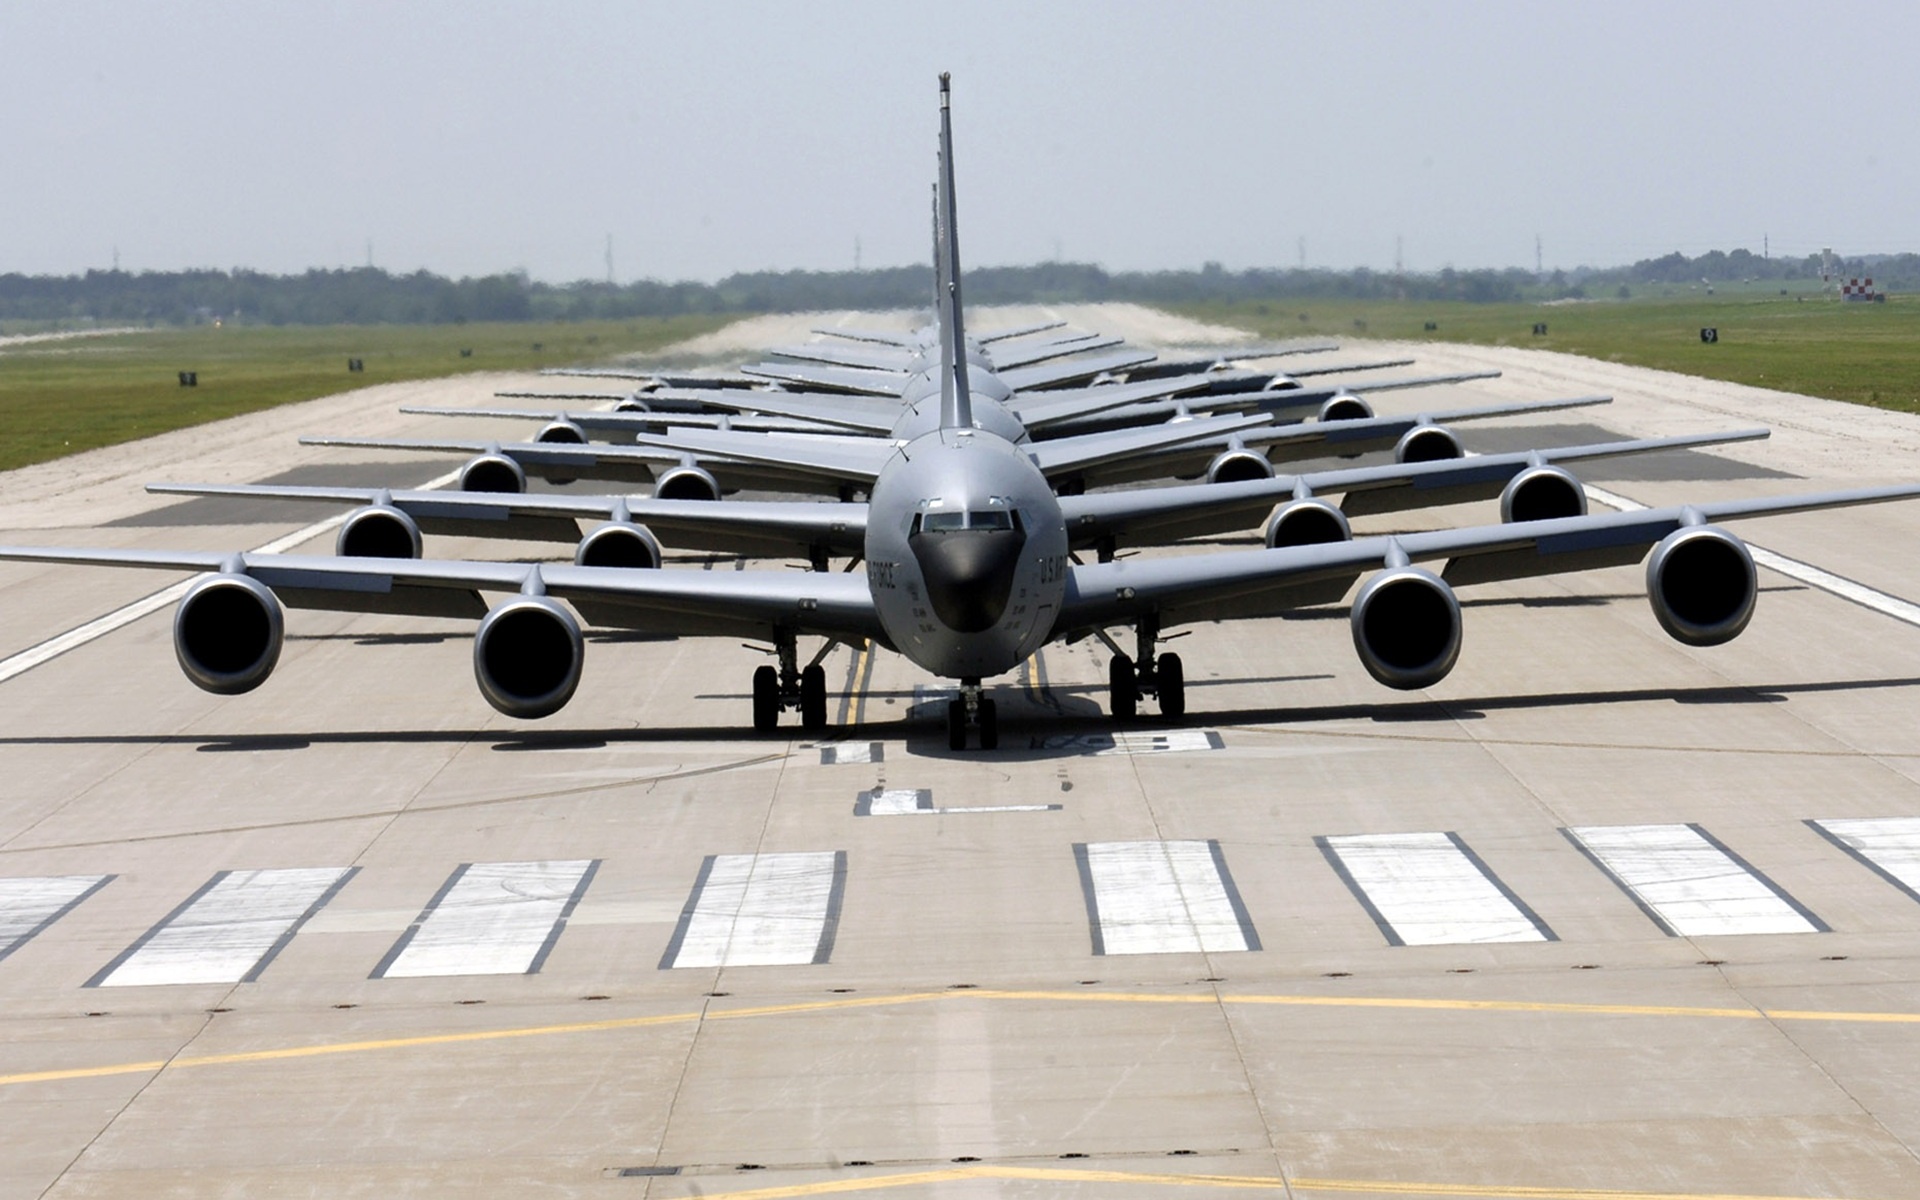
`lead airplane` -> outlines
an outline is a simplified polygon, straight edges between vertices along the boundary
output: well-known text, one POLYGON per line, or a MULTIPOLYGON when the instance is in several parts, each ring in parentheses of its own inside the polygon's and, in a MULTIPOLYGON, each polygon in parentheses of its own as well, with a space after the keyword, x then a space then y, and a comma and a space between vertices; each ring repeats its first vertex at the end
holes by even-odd
POLYGON ((1115 715, 1129 715, 1141 694, 1158 695, 1163 715, 1178 716, 1185 708, 1181 660, 1156 650, 1161 631, 1186 622, 1260 617, 1337 601, 1369 571, 1351 606, 1350 629, 1360 662, 1378 682, 1400 689, 1424 688, 1446 677, 1460 653, 1463 620, 1453 587, 1631 563, 1644 558, 1653 614, 1670 636, 1690 645, 1715 645, 1737 637, 1751 618, 1758 588, 1752 554, 1715 521, 1916 497, 1919 485, 1732 501, 1240 551, 1082 564, 1071 559, 1066 515, 1042 471, 1010 440, 973 425, 966 367, 948 83, 942 76, 940 134, 941 426, 897 448, 874 482, 863 538, 864 573, 656 570, 596 566, 185 551, 0 546, 0 559, 207 572, 179 603, 172 628, 178 661, 193 683, 224 695, 249 691, 268 678, 279 658, 286 606, 478 619, 472 661, 482 695, 504 714, 534 719, 560 710, 578 687, 585 652, 577 611, 593 624, 671 635, 762 638, 781 648, 781 667, 763 666, 753 676, 754 725, 774 724, 789 674, 797 676, 804 725, 824 726, 825 674, 817 662, 797 670, 794 647, 801 636, 888 647, 961 688, 947 710, 949 745, 961 750, 974 728, 984 749, 997 744, 995 707, 982 682, 1010 671, 1046 644, 1130 626, 1138 635, 1139 656, 1113 655, 1109 674, 1115 715), (512 594, 488 609, 480 592, 512 594), (1444 561, 1440 574, 1415 564, 1444 561))

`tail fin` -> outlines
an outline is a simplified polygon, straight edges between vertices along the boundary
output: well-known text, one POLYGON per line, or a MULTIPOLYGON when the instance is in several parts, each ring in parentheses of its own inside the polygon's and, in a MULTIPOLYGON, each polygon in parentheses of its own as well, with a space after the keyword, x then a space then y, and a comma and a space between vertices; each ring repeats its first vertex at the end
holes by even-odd
POLYGON ((962 312, 950 107, 950 76, 943 72, 940 78, 941 119, 938 182, 936 188, 936 286, 940 293, 937 315, 941 335, 942 429, 971 429, 973 425, 962 312))

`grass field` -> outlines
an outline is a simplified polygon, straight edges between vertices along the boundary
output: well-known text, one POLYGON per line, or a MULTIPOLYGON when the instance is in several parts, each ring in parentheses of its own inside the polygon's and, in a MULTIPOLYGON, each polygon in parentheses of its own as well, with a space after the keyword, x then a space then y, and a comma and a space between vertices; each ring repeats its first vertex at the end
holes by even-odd
POLYGON ((0 469, 8 469, 221 418, 370 385, 473 371, 516 370, 603 360, 619 354, 648 351, 725 325, 727 318, 690 317, 554 324, 498 323, 436 326, 196 327, 0 346, 0 469), (179 386, 180 371, 197 372, 197 387, 179 386), (364 371, 349 374, 348 358, 362 359, 364 371))
POLYGON ((1920 296, 1892 296, 1886 303, 1847 304, 1820 294, 1779 296, 1776 288, 1710 296, 1700 293, 1575 303, 1492 305, 1460 303, 1300 301, 1188 306, 1179 311, 1198 318, 1245 328, 1271 338, 1311 334, 1449 341, 1533 347, 1903 411, 1920 411, 1920 296), (1718 328, 1718 343, 1702 344, 1700 329, 1718 328), (1537 322, 1547 324, 1547 335, 1537 336, 1530 331, 1537 322))

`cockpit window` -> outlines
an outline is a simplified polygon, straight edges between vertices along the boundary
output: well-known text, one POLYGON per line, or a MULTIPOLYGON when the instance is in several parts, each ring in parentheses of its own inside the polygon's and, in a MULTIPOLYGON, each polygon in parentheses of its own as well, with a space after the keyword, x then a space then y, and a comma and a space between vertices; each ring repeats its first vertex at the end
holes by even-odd
POLYGON ((921 530, 927 532, 945 532, 963 529, 966 525, 966 514, 962 512, 927 512, 921 521, 921 530))
POLYGON ((1012 512, 1001 508, 967 512, 951 511, 932 511, 916 515, 912 533, 941 533, 965 530, 998 531, 1016 531, 1019 527, 1017 516, 1012 512))
POLYGON ((968 527, 972 529, 1011 530, 1015 527, 1012 514, 1004 510, 977 510, 968 514, 968 527))

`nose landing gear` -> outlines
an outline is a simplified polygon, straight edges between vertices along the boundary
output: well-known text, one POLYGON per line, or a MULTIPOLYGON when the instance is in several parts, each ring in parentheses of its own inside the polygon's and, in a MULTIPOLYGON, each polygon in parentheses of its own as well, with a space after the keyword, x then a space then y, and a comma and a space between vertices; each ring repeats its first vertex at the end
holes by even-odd
POLYGON ((950 750, 958 752, 966 749, 969 726, 978 728, 980 748, 984 750, 995 750, 998 744, 997 707, 994 699, 984 696, 979 677, 969 677, 962 680, 959 697, 948 703, 947 716, 948 741, 950 750))
POLYGON ((1185 715, 1184 664, 1177 653, 1158 654, 1159 626, 1157 618, 1149 616, 1141 619, 1136 628, 1136 657, 1129 657, 1108 637, 1100 635, 1114 653, 1109 665, 1110 713, 1117 722, 1135 719, 1139 700, 1144 696, 1157 697, 1161 715, 1171 721, 1179 721, 1185 715))
POLYGON ((752 713, 754 730, 765 733, 776 729, 781 711, 796 708, 800 711, 802 731, 819 732, 827 727, 827 703, 825 675, 821 661, 831 649, 831 641, 804 670, 797 665, 797 639, 791 632, 779 631, 775 640, 779 666, 763 665, 754 671, 752 690, 752 713))

